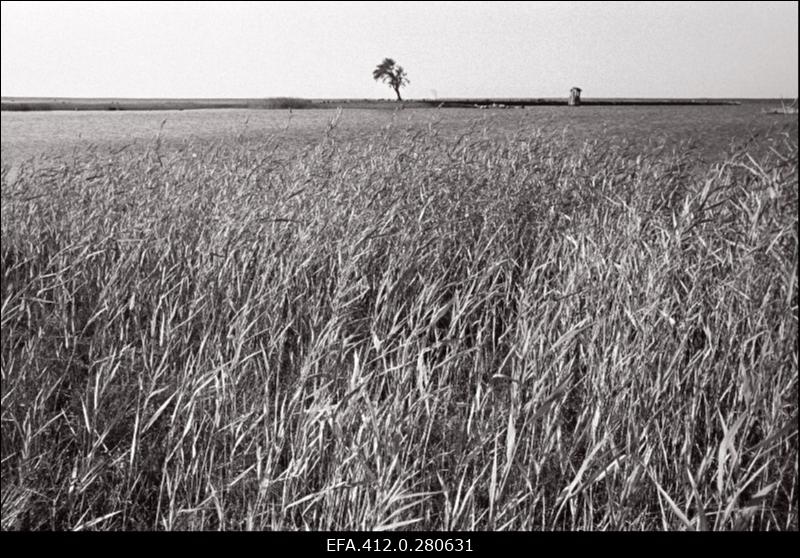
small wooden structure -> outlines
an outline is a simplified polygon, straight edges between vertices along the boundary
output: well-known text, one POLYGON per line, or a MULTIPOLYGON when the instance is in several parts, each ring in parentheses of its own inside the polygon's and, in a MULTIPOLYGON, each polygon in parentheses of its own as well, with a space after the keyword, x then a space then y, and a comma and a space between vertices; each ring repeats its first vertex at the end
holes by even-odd
POLYGON ((581 103, 580 95, 582 90, 578 87, 571 87, 568 103, 569 106, 579 106, 581 103))

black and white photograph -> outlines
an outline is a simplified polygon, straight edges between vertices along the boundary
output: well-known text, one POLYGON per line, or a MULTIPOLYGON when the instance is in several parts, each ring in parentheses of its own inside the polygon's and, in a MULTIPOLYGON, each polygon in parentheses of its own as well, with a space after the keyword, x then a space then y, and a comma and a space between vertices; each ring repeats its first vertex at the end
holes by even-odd
POLYGON ((0 525, 5 537, 80 532, 255 532, 267 556, 271 534, 294 538, 316 536, 307 552, 424 552, 505 554, 515 534, 528 546, 546 533, 734 531, 798 533, 798 1, 519 2, 513 1, 353 2, 2 1, 1 317, 0 525))

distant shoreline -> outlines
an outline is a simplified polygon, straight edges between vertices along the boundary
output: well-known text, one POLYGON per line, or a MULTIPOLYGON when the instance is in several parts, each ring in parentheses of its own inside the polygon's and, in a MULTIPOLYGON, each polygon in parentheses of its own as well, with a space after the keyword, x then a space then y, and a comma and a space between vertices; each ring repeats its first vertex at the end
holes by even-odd
MULTIPOLYGON (((261 110, 278 109, 370 108, 377 109, 414 108, 522 108, 530 106, 567 106, 566 98, 524 98, 412 99, 400 102, 387 100, 365 99, 304 99, 298 98, 226 99, 181 99, 43 98, 4 97, 0 103, 0 111, 116 111, 233 109, 257 109, 261 110)), ((711 99, 707 98, 687 99, 623 98, 589 98, 582 100, 582 106, 699 106, 780 103, 781 99, 711 99)))

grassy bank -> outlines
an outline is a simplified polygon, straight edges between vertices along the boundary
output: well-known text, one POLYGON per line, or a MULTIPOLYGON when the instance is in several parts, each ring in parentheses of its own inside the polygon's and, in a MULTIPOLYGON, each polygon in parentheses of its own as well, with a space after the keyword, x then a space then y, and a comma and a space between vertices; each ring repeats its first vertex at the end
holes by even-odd
POLYGON ((15 529, 798 529, 797 138, 782 135, 755 157, 733 147, 723 163, 707 163, 691 149, 665 150, 624 142, 586 142, 579 148, 547 134, 487 138, 480 125, 457 138, 442 138, 435 127, 413 132, 386 128, 356 141, 338 137, 334 126, 314 144, 281 151, 279 141, 255 138, 166 149, 158 144, 101 157, 90 152, 2 174, 2 528, 15 529))

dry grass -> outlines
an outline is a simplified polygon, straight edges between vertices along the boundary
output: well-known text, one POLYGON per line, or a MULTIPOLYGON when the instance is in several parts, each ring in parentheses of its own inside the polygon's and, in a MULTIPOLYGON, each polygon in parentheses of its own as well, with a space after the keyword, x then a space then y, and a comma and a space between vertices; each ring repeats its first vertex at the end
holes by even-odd
POLYGON ((766 111, 769 114, 775 114, 794 115, 798 114, 798 107, 797 98, 793 101, 795 102, 787 103, 781 99, 781 107, 777 108, 773 108, 766 111))
POLYGON ((146 153, 125 150, 108 159, 91 154, 2 176, 2 529, 798 529, 797 136, 779 137, 761 156, 733 150, 722 164, 706 165, 691 150, 667 151, 618 142, 585 143, 580 150, 546 134, 488 137, 477 128, 456 138, 442 138, 437 131, 382 130, 354 141, 338 138, 334 126, 321 141, 280 158, 271 140, 247 139, 169 150, 153 144, 146 153))

